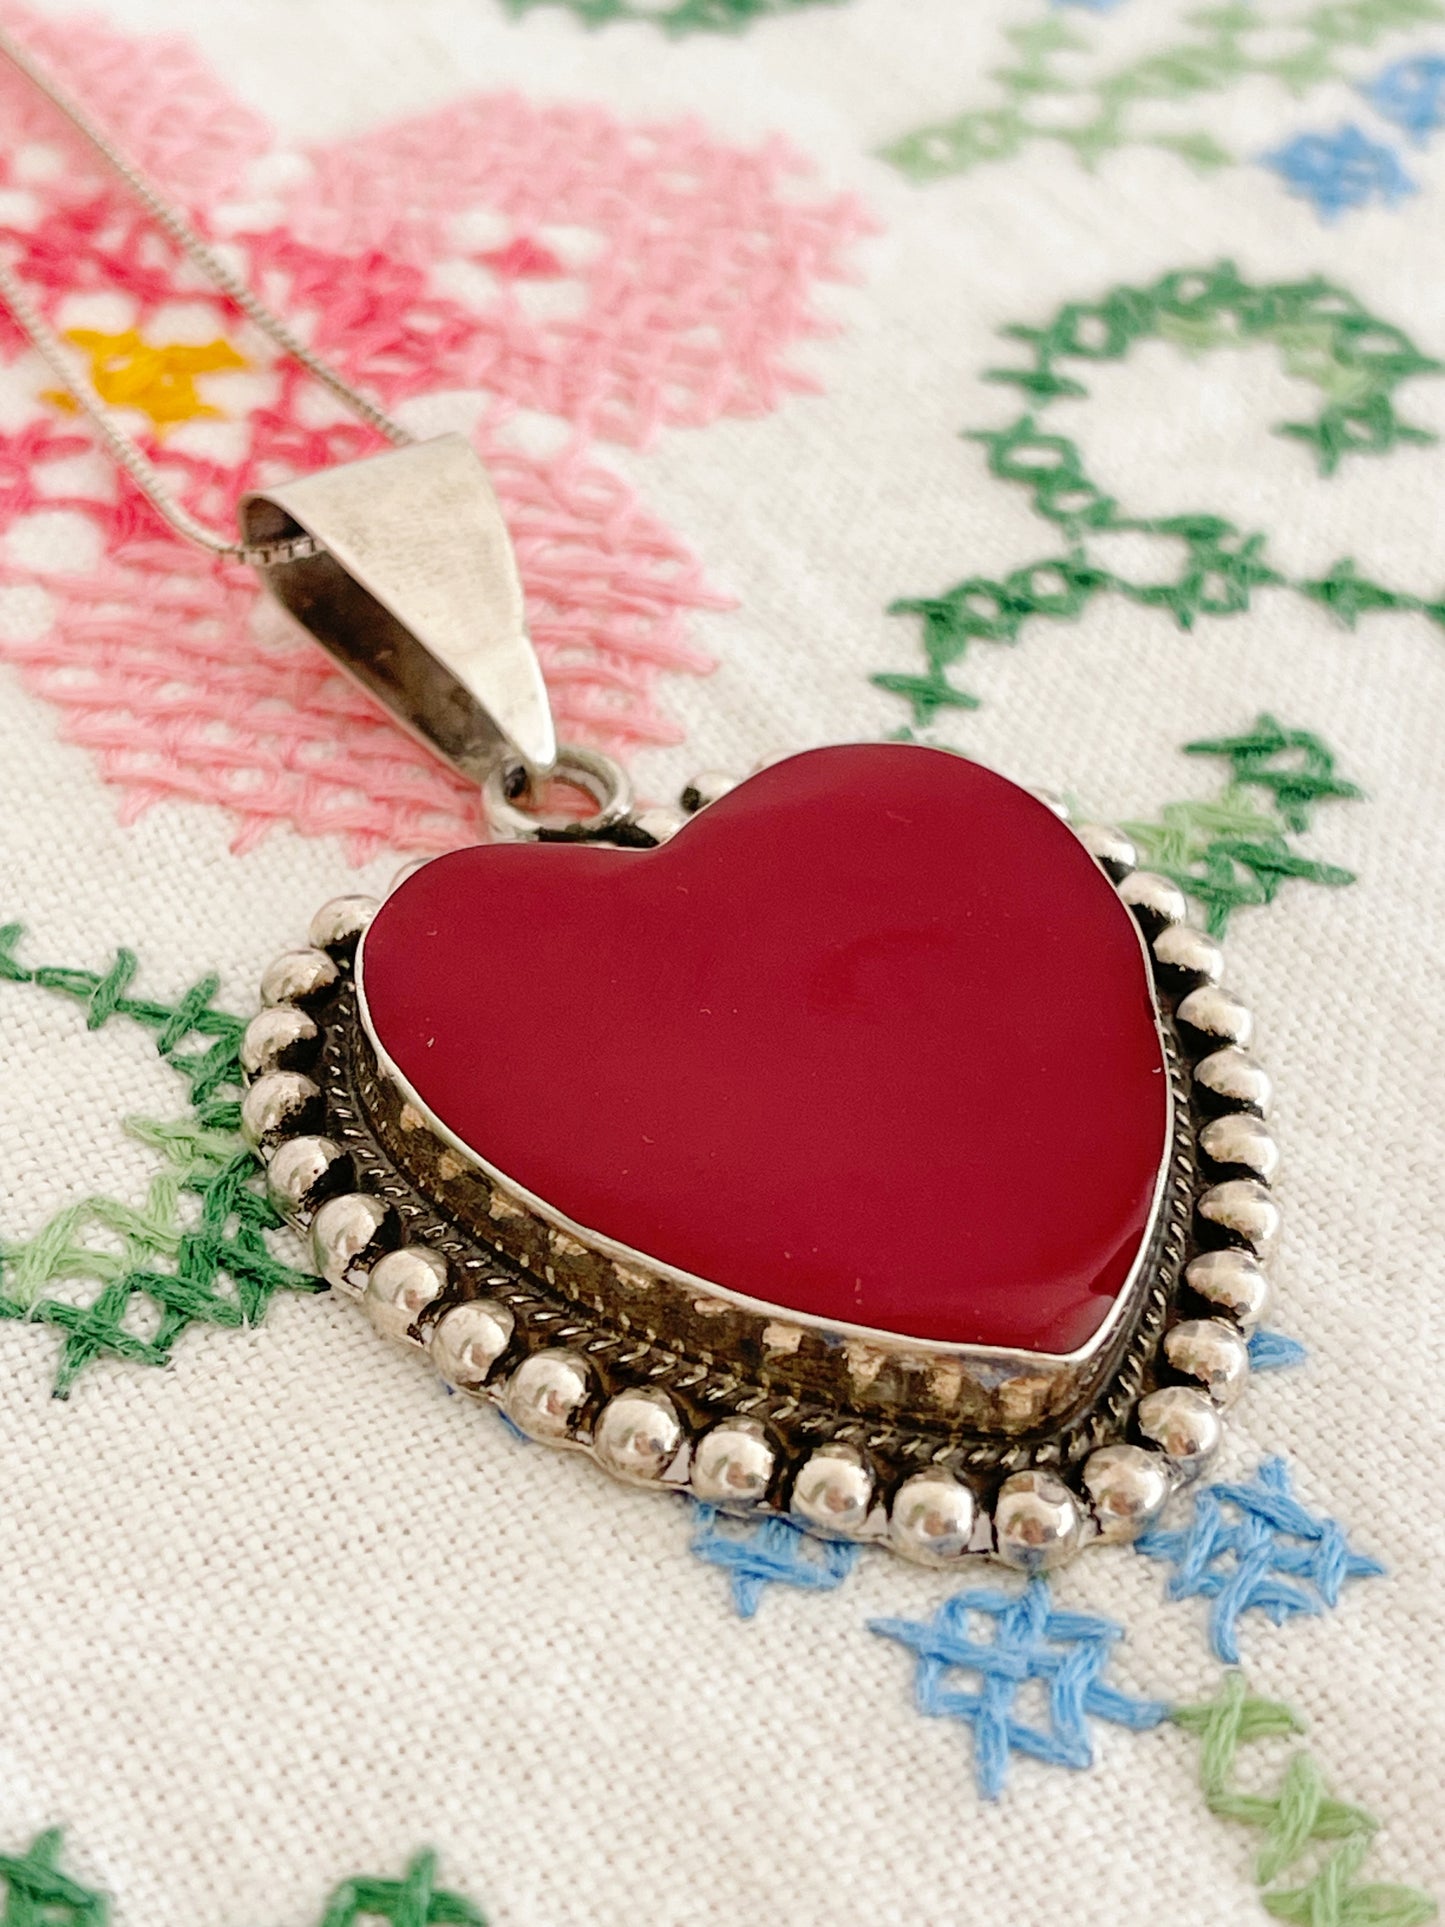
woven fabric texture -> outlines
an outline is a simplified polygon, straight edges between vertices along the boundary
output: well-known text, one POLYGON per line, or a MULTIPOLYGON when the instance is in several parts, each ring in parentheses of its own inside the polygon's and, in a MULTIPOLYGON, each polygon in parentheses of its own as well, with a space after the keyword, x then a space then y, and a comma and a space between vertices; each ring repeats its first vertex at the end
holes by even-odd
MULTIPOLYGON (((433 1889, 502 1927, 1131 1927, 1415 1921, 1445 1885, 1440 1215, 1445 691, 1444 9, 1425 0, 1263 0, 1200 12, 1186 0, 838 0, 836 5, 508 5, 502 0, 5 1, 0 7, 200 220, 414 426, 468 431, 496 467, 564 730, 622 751, 647 798, 794 746, 911 731, 1139 826, 1226 922, 1230 969, 1275 1080, 1286 1230, 1261 1363, 1304 1345, 1305 1363, 1255 1374, 1210 1480, 1251 1498, 1173 1506, 1153 1557, 1096 1548, 1035 1596, 996 1568, 954 1576, 764 1542, 520 1441, 327 1295, 276 1288, 253 1323, 198 1316, 151 1356, 97 1356, 52 1399, 65 1324, 0 1320, 1 1866, 61 1867, 123 1927, 307 1927, 337 1894, 433 1889), (916 1651, 868 1627, 938 1628, 978 1669, 914 1681, 916 1651)), ((242 579, 185 553, 113 479, 35 357, 0 326, 0 925, 25 925, 9 956, 106 976, 122 946, 138 960, 125 997, 172 1009, 213 972, 216 1009, 247 1013, 263 966, 340 890, 382 890, 404 858, 472 835, 476 800, 373 711, 242 579)), ((108 181, 0 74, 2 244, 190 501, 219 521, 236 487, 365 446, 138 228, 108 181)), ((0 1245, 77 1303, 127 1266, 125 1209, 150 1213, 146 1265, 167 1264, 203 1203, 173 1180, 183 1153, 224 1169, 226 1117, 201 1127, 154 1030, 36 981, 0 981, 0 1245), (95 1198, 83 1232, 104 1259, 67 1287, 40 1233, 95 1198)), ((491 989, 526 965, 524 936, 499 937, 491 989)), ((255 1229, 280 1267, 303 1260, 286 1236, 255 1229)))

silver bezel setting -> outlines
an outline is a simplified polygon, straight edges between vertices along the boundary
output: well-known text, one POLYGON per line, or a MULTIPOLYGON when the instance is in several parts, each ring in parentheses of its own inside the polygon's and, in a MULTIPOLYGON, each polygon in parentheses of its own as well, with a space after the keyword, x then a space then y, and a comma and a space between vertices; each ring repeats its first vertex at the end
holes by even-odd
MULTIPOLYGON (((731 1511, 781 1514, 821 1536, 877 1542, 929 1566, 989 1555, 1029 1572, 1052 1568, 1091 1542, 1131 1539, 1158 1515, 1161 1494, 1198 1475, 1219 1442, 1222 1418, 1248 1376, 1247 1340, 1265 1303, 1262 1261, 1279 1228, 1270 1185, 1278 1156, 1262 1122, 1269 1080, 1247 1051, 1252 1025, 1240 1001, 1220 990, 1219 946, 1185 922, 1177 885, 1136 868, 1132 847, 1118 830, 1082 824, 1075 831, 1133 912, 1152 974, 1174 1108, 1150 1234, 1105 1336, 1069 1359, 923 1344, 872 1332, 833 1332, 609 1246, 512 1186, 442 1128, 375 1050, 360 1008, 354 961, 375 901, 337 898, 316 914, 309 948, 289 951, 265 975, 266 1004, 242 1048, 248 1083, 242 1126, 269 1168, 276 1205, 311 1237, 317 1268, 393 1339, 431 1352, 444 1378, 464 1395, 496 1403, 529 1436, 584 1453, 621 1481, 667 1490, 694 1491, 731 1511), (381 1261, 414 1248, 422 1264, 381 1261)), ((654 811, 602 833, 643 848, 670 833, 678 817, 654 811)), ((684 790, 684 811, 703 807, 726 786, 715 776, 684 790)))

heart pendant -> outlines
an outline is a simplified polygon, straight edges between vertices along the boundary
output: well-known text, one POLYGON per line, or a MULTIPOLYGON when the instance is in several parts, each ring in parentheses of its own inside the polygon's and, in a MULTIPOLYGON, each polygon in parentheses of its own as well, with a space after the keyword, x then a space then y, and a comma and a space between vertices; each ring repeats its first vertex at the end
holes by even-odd
POLYGON ((427 862, 382 902, 340 898, 317 915, 309 947, 276 960, 245 1041, 245 1123, 281 1209, 310 1232, 318 1269, 463 1393, 492 1400, 529 1436, 587 1452, 615 1476, 734 1508, 780 1512, 822 1535, 878 1540, 926 1564, 990 1553, 1025 1571, 1053 1567, 1090 1539, 1133 1538, 1209 1457, 1249 1366, 1246 1339, 1264 1304, 1260 1260, 1277 1227, 1265 1075, 1248 1055, 1250 1017, 1220 986, 1219 948, 1187 923, 1176 886, 1139 870, 1120 832, 1069 825, 1049 802, 960 756, 915 746, 866 743, 800 753, 698 806, 665 841, 659 817, 609 816, 602 839, 487 843, 427 862))

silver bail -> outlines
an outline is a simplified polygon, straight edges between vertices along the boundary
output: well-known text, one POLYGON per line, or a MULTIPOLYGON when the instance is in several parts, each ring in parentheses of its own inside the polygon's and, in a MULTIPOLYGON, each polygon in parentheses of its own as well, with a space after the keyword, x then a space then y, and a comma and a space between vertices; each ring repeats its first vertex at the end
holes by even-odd
POLYGON ((319 543, 319 552, 262 564, 257 570, 278 599, 354 678, 410 730, 456 768, 480 783, 499 765, 522 763, 531 776, 547 772, 557 759, 556 737, 544 682, 525 624, 522 589, 510 538, 486 470, 466 438, 452 433, 244 495, 239 510, 246 545, 264 547, 305 533, 319 543))

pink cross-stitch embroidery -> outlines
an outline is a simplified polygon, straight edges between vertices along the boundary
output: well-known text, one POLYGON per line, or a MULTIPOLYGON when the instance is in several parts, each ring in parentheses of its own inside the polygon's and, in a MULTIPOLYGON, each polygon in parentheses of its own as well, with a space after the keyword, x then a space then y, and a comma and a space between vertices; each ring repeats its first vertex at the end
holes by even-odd
MULTIPOLYGON (((489 95, 310 153, 280 147, 259 117, 231 100, 183 39, 133 39, 92 18, 56 23, 14 7, 8 18, 213 238, 234 250, 248 275, 345 374, 428 428, 463 427, 488 461, 516 542, 533 632, 565 737, 618 752, 679 739, 658 692, 663 676, 710 666, 687 635, 690 612, 722 603, 688 549, 594 454, 599 439, 642 446, 661 430, 765 413, 813 383, 792 353, 828 327, 813 302, 817 283, 845 275, 849 246, 867 224, 854 203, 803 191, 801 162, 779 143, 748 151, 715 140, 694 122, 628 127, 598 108, 489 95)), ((116 481, 15 330, 0 321, 0 376, 9 402, 0 429, 0 529, 5 579, 19 590, 0 627, 0 654, 65 715, 65 735, 89 748, 133 815, 166 796, 218 803, 234 816, 242 848, 277 824, 344 837, 352 853, 443 850, 476 834, 477 799, 332 670, 324 654, 268 609, 247 572, 221 567, 166 536, 128 483, 116 481)), ((245 328, 144 223, 125 194, 14 76, 0 72, 0 110, 13 134, 0 161, 0 238, 54 325, 151 351, 225 340, 245 357, 246 373, 196 376, 196 419, 128 418, 182 500, 214 525, 229 526, 240 489, 370 452, 381 444, 245 328)))

